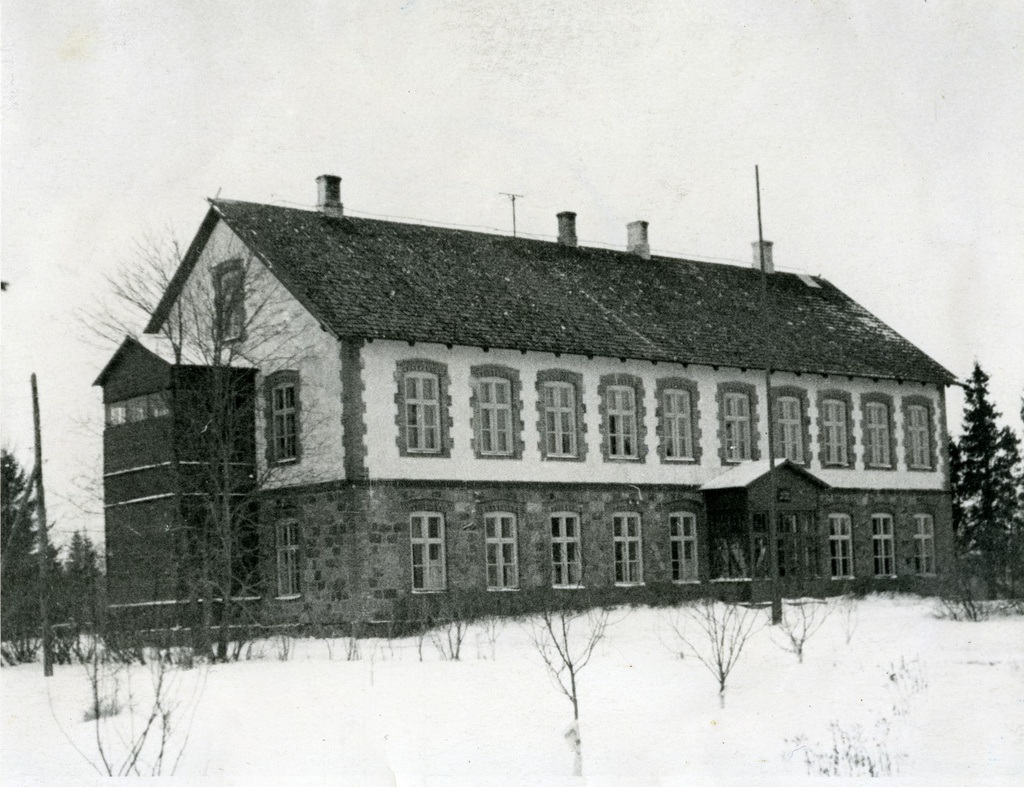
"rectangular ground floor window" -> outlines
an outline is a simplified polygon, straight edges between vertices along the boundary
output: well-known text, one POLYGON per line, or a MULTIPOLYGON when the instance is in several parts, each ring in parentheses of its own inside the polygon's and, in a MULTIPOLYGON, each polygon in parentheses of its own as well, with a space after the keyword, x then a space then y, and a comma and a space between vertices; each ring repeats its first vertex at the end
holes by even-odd
POLYGON ((914 514, 915 528, 914 539, 915 547, 915 569, 918 574, 925 575, 935 575, 935 558, 934 525, 933 517, 929 514, 914 514))
POLYGON ((896 575, 895 568, 893 518, 887 514, 874 514, 872 520, 874 573, 875 577, 892 577, 896 575))
MULTIPOLYGON (((713 579, 751 579, 751 558, 752 538, 751 527, 748 517, 740 514, 720 514, 711 518, 709 522, 710 543, 711 575, 713 579)), ((753 525, 755 531, 759 531, 756 515, 753 525)), ((765 533, 767 520, 763 516, 765 533)), ((758 532, 756 537, 766 538, 758 532)))
POLYGON ((487 585, 489 589, 496 590, 516 589, 519 585, 516 534, 516 518, 514 514, 506 512, 496 512, 485 515, 485 531, 487 562, 487 585))
POLYGON ((569 587, 578 586, 582 580, 582 569, 580 547, 579 517, 573 513, 556 513, 551 515, 552 584, 556 587, 569 587))
POLYGON ((688 511, 669 514, 670 536, 670 553, 672 580, 676 582, 698 582, 696 531, 696 516, 688 511))
POLYGON ((779 577, 800 578, 815 578, 819 576, 819 546, 815 513, 810 511, 778 513, 777 524, 779 577))
POLYGON ((296 519, 286 519, 277 522, 277 564, 278 596, 285 596, 298 595, 301 591, 299 557, 299 526, 296 519))
POLYGON ((622 513, 613 515, 614 548, 615 554, 615 583, 620 584, 643 584, 640 518, 638 514, 628 513, 622 513))
POLYGON ((412 586, 414 591, 440 591, 446 588, 444 544, 444 516, 439 512, 416 512, 410 515, 411 531, 412 586))
POLYGON ((831 576, 836 579, 853 578, 852 546, 852 530, 851 517, 846 514, 829 514, 829 540, 831 576))

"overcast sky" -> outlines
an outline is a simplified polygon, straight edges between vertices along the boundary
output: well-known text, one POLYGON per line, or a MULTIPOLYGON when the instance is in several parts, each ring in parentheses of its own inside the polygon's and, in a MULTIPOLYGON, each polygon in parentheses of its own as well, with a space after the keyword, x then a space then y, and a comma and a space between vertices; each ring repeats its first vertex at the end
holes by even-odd
MULTIPOLYGON (((102 534, 102 506, 83 489, 100 476, 100 392, 90 386, 113 348, 96 348, 77 316, 103 294, 104 276, 146 234, 191 240, 213 196, 311 207, 319 173, 340 174, 347 212, 510 231, 510 205, 499 192, 519 192, 518 223, 522 232, 553 237, 559 210, 576 210, 581 242, 624 246, 627 221, 647 219, 655 253, 749 263, 757 231, 753 165, 761 165, 765 237, 774 241, 776 265, 823 275, 962 378, 976 358, 990 374, 997 406, 1016 428, 1024 382, 1024 12, 1018 0, 985 3, 872 0, 809 2, 635 0, 398 2, 362 0, 279 3, 180 1, 157 4, 4 0, 2 7, 2 265, 9 288, 2 296, 2 442, 31 463, 30 372, 41 378, 48 505, 61 534, 85 527, 95 538, 102 534)), ((950 396, 950 426, 958 429, 962 397, 950 396)))

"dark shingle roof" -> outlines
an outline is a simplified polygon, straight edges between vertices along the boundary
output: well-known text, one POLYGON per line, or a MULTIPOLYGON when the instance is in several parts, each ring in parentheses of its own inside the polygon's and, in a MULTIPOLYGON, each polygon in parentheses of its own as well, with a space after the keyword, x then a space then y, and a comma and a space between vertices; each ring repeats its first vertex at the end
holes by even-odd
POLYGON ((770 363, 774 369, 949 383, 955 378, 945 369, 822 278, 811 288, 795 274, 775 273, 767 278, 775 321, 775 341, 767 344, 760 309, 760 273, 751 268, 659 257, 646 260, 625 252, 588 248, 565 249, 551 242, 360 218, 328 218, 319 212, 216 199, 212 209, 328 328, 340 336, 392 339, 755 368, 770 363))

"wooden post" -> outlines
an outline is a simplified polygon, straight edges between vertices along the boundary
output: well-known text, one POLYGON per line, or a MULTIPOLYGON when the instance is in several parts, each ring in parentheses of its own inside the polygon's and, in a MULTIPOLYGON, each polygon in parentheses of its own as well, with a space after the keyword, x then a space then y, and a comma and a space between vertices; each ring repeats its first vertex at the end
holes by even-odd
POLYGON ((35 469, 34 476, 37 488, 38 525, 38 535, 40 590, 41 635, 43 654, 44 676, 51 677, 53 673, 52 645, 49 618, 49 547, 43 477, 40 414, 36 374, 32 373, 31 379, 34 425, 35 451, 35 469))
MULTIPOLYGON (((767 442, 769 465, 769 479, 768 528, 771 597, 771 617, 773 626, 782 623, 782 608, 779 577, 777 523, 776 489, 773 423, 773 412, 771 392, 771 362, 766 358, 765 369, 767 442)), ((771 352, 773 338, 771 312, 768 294, 761 212, 761 205, 758 167, 755 164, 755 177, 757 196, 757 206, 760 267, 761 273, 761 303, 766 352, 771 352)))

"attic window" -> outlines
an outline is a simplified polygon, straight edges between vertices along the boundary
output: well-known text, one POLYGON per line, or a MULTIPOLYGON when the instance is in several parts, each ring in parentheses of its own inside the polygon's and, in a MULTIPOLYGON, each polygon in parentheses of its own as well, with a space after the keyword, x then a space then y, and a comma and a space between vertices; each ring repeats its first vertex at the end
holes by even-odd
POLYGON ((244 284, 245 272, 240 258, 220 263, 213 271, 215 324, 215 340, 221 343, 236 341, 244 338, 245 315, 244 284))

